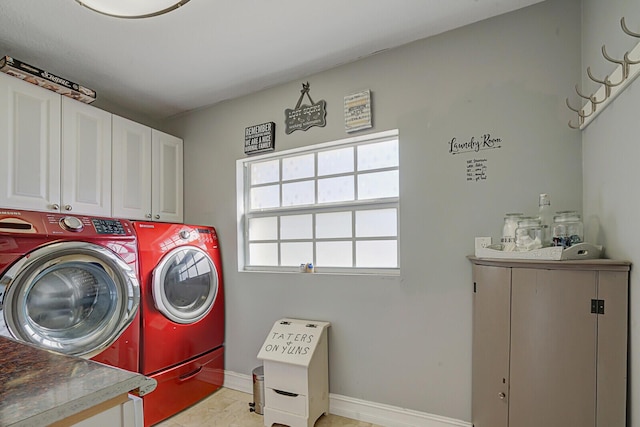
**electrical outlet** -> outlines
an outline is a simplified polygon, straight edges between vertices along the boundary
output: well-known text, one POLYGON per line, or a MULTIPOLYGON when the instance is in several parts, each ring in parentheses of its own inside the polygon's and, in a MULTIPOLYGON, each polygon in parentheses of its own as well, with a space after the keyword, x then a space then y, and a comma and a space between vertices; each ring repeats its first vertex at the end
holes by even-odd
POLYGON ((476 237, 475 240, 475 248, 476 250, 480 248, 485 248, 492 244, 492 238, 490 237, 476 237))

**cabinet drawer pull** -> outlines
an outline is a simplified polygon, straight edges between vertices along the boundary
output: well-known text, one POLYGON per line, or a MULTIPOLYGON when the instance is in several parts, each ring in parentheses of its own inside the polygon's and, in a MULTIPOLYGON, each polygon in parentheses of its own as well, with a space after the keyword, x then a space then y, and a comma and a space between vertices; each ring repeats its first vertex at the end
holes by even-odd
POLYGON ((498 396, 501 400, 505 399, 506 395, 504 392, 500 392, 499 394, 498 392, 498 396))
POLYGON ((199 367, 193 371, 187 373, 179 376, 179 381, 186 381, 196 376, 202 370, 202 366, 199 367))
POLYGON ((285 396, 292 397, 296 397, 300 395, 298 394, 284 391, 280 390, 274 389, 272 390, 278 394, 285 396))

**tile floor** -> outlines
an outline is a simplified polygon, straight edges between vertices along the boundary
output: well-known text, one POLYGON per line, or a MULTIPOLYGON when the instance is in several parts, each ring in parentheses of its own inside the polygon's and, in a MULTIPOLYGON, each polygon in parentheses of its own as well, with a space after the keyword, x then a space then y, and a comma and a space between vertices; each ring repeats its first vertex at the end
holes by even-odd
MULTIPOLYGON (((253 402, 253 395, 226 388, 223 388, 191 407, 156 425, 158 427, 263 427, 264 420, 262 416, 249 411, 249 402, 253 402)), ((335 415, 324 415, 315 423, 315 427, 382 427, 371 423, 361 422, 335 415)))

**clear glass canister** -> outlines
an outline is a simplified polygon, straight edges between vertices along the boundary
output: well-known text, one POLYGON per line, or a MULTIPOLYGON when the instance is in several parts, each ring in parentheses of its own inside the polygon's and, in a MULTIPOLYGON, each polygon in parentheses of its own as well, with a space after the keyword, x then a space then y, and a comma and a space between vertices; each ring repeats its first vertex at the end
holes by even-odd
POLYGON ((542 248, 543 244, 543 229, 539 218, 529 217, 522 217, 518 222, 518 226, 516 230, 516 240, 515 242, 517 251, 527 251, 542 248))
POLYGON ((575 211, 562 211, 555 214, 552 229, 552 245, 566 248, 584 241, 583 230, 583 225, 580 214, 575 211))
POLYGON ((515 251, 515 233, 518 225, 518 221, 524 216, 523 213, 507 213, 504 218, 504 222, 501 240, 503 251, 515 251))

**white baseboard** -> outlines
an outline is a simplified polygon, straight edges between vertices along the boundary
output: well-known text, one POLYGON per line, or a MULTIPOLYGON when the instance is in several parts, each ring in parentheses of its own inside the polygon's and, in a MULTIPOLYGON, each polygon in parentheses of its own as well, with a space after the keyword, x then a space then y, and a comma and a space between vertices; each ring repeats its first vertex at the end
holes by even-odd
MULTIPOLYGON (((335 394, 329 394, 330 413, 359 421, 371 423, 386 427, 472 427, 472 423, 440 416, 379 403, 371 402, 335 394)), ((253 394, 253 385, 251 376, 225 370, 224 387, 250 394, 253 394)))
POLYGON ((224 375, 224 387, 235 390, 250 394, 253 394, 253 387, 252 376, 225 370, 224 375))

